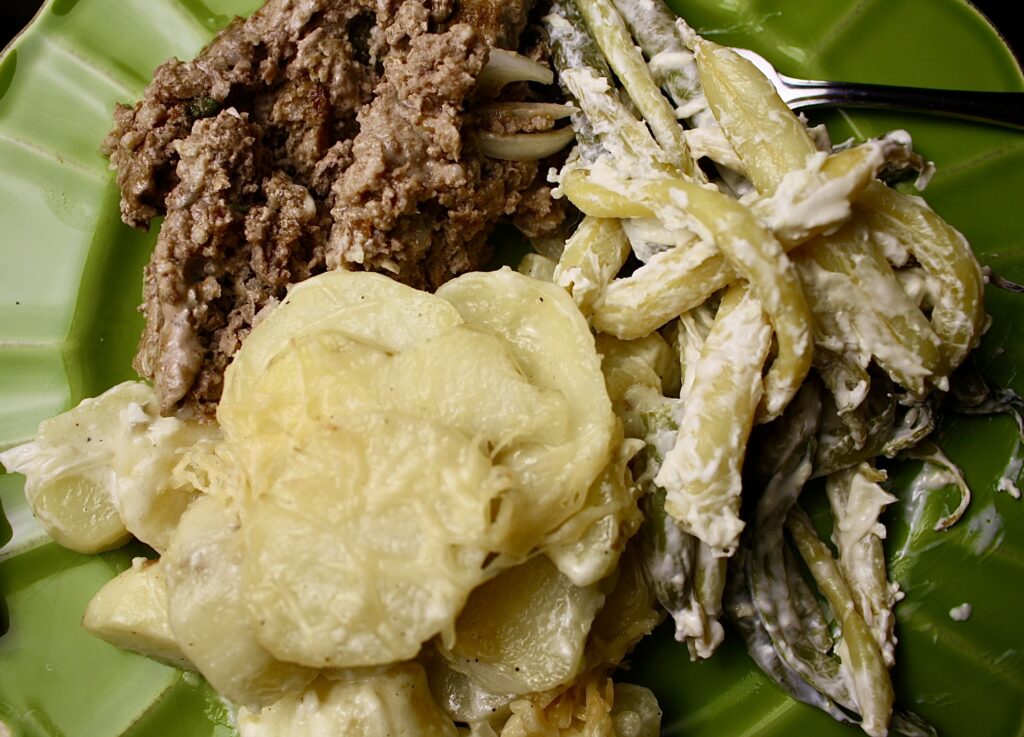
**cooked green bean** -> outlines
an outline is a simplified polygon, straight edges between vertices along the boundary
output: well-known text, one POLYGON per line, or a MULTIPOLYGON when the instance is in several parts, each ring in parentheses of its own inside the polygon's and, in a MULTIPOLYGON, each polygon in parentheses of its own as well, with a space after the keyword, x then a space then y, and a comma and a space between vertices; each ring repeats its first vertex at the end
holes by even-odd
POLYGON ((732 560, 729 570, 725 599, 725 610, 731 622, 736 626, 744 640, 748 654, 765 674, 792 698, 820 709, 837 721, 856 725, 856 720, 850 711, 843 708, 827 695, 814 687, 795 669, 788 665, 777 649, 754 602, 750 587, 750 551, 741 549, 732 560))
POLYGON ((961 364, 968 352, 975 347, 980 339, 985 317, 983 302, 983 280, 980 268, 965 238, 918 198, 906 196, 879 183, 875 183, 865 190, 859 201, 860 216, 871 227, 894 236, 917 260, 928 274, 942 286, 939 298, 932 311, 931 320, 934 331, 943 342, 945 366, 947 374, 961 364))
POLYGON ((885 473, 864 463, 832 475, 826 481, 826 490, 834 520, 832 537, 838 552, 839 565, 853 595, 855 604, 877 643, 886 666, 891 668, 895 661, 894 605, 901 598, 898 587, 889 583, 882 542, 886 532, 878 520, 885 506, 897 500, 879 485, 887 479, 885 473))
POLYGON ((842 632, 840 651, 849 670, 858 708, 862 718, 861 727, 870 737, 885 737, 888 733, 894 698, 892 683, 880 649, 865 621, 857 609, 847 583, 827 546, 819 539, 808 517, 798 505, 794 505, 789 511, 786 521, 786 527, 820 590, 827 600, 834 615, 839 622, 842 632))
POLYGON ((678 18, 666 4, 649 0, 615 0, 616 6, 648 60, 648 65, 655 80, 669 95, 677 106, 676 116, 683 119, 695 118, 693 122, 696 128, 709 122, 701 119, 701 113, 710 116, 703 93, 693 53, 688 49, 677 22, 678 18))
POLYGON ((574 0, 602 52, 653 133, 655 138, 669 161, 679 168, 681 174, 702 181, 704 177, 691 158, 679 123, 670 104, 657 87, 640 52, 636 47, 622 19, 611 0, 574 0))
POLYGON ((786 518, 811 474, 815 440, 821 404, 817 387, 810 383, 797 396, 779 422, 775 447, 760 450, 770 461, 761 465, 772 473, 758 501, 754 515, 749 568, 750 586, 753 602, 774 647, 783 661, 813 687, 846 708, 855 708, 856 702, 847 689, 841 663, 831 652, 823 652, 819 649, 820 633, 807 627, 792 598, 784 551, 785 540, 783 533, 786 518))

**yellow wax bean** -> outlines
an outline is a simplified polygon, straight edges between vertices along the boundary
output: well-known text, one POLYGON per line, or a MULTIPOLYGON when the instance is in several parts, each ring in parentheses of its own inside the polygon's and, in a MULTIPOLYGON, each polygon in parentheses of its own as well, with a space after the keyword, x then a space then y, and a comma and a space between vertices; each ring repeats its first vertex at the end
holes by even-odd
POLYGON ((620 80, 642 116, 650 126, 655 138, 673 163, 686 175, 703 179, 703 175, 693 162, 688 150, 681 126, 677 120, 672 106, 662 94, 654 80, 640 50, 636 47, 624 22, 611 0, 577 0, 576 4, 608 62, 620 80))
POLYGON ((858 202, 859 215, 869 227, 896 237, 918 261, 926 272, 942 286, 932 311, 930 324, 943 343, 944 372, 948 373, 960 365, 968 352, 978 344, 985 319, 983 300, 983 280, 979 265, 963 235, 941 218, 920 198, 904 195, 879 183, 867 187, 858 202))
MULTIPOLYGON (((594 304, 593 323, 597 329, 625 339, 639 337, 657 329, 676 316, 703 303, 710 295, 736 279, 736 272, 715 249, 691 243, 683 244, 658 254, 628 277, 610 282, 594 304)), ((774 219, 771 211, 765 215, 769 224, 777 224, 776 236, 787 251, 815 235, 834 228, 849 216, 849 200, 861 193, 885 159, 877 153, 880 147, 867 144, 829 156, 805 184, 809 201, 814 199, 812 193, 833 189, 830 199, 842 203, 842 212, 818 220, 812 225, 791 226, 785 219, 774 219)), ((622 213, 629 210, 628 204, 622 201, 595 204, 622 213)), ((800 204, 823 211, 827 210, 810 201, 800 204)), ((791 195, 799 199, 802 193, 796 192, 791 195)))
POLYGON ((610 282, 593 304, 592 324, 597 330, 625 339, 638 338, 658 329, 677 316, 701 304, 714 292, 736 279, 736 273, 714 246, 697 240, 689 246, 679 246, 657 254, 630 276, 610 282))
POLYGON ((801 252, 813 259, 824 269, 846 275, 865 297, 859 308, 872 311, 887 330, 881 331, 871 345, 872 353, 880 366, 899 384, 917 396, 923 396, 926 390, 926 380, 933 377, 942 370, 939 338, 932 329, 926 317, 907 295, 877 243, 871 239, 869 231, 858 222, 852 222, 830 237, 817 239, 804 247, 801 252))
POLYGON ((679 173, 678 164, 660 147, 643 121, 637 119, 613 91, 608 80, 599 76, 590 68, 568 69, 560 75, 560 80, 578 102, 601 145, 621 169, 638 175, 656 172, 671 174, 679 173))
POLYGON ((765 403, 761 417, 763 422, 778 416, 795 394, 810 367, 812 353, 811 316, 797 275, 779 243, 743 205, 718 191, 676 178, 600 183, 583 170, 572 170, 564 173, 562 185, 567 197, 587 214, 605 217, 658 217, 668 228, 685 229, 700 233, 716 245, 739 275, 748 281, 759 299, 776 333, 779 352, 765 380, 765 403))
POLYGON ((696 376, 684 407, 674 446, 667 454, 654 482, 666 490, 665 508, 686 532, 699 538, 719 556, 730 555, 737 544, 744 524, 739 517, 740 496, 742 489, 741 472, 748 438, 762 394, 762 369, 769 349, 771 330, 758 300, 745 284, 736 283, 724 296, 696 367, 696 376))
POLYGON ((848 586, 828 547, 821 541, 803 510, 796 505, 787 516, 786 526, 818 587, 827 600, 834 615, 840 622, 853 687, 862 716, 861 728, 872 737, 883 737, 887 734, 894 698, 891 680, 880 650, 863 618, 856 608, 848 586))
POLYGON ((807 158, 818 151, 804 125, 779 97, 772 85, 756 67, 730 49, 702 39, 695 48, 695 58, 708 104, 726 136, 744 163, 746 175, 758 191, 764 193, 772 192, 788 172, 804 167, 807 158))
POLYGON ((595 218, 587 216, 582 222, 572 236, 567 240, 562 256, 554 270, 553 281, 568 290, 584 315, 590 317, 594 302, 618 273, 630 253, 630 245, 618 219, 595 218))
POLYGON ((801 167, 785 174, 769 195, 755 202, 753 208, 780 241, 790 246, 807 241, 814 236, 833 232, 851 218, 852 203, 875 178, 879 171, 888 163, 902 163, 911 154, 900 136, 885 136, 827 156, 823 151, 810 156, 801 167))

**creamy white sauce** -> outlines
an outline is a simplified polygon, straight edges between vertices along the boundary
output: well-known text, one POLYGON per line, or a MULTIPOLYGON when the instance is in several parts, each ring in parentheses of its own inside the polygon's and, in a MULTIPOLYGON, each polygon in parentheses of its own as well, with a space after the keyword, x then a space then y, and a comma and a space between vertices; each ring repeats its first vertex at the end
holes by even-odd
POLYGON ((997 482, 997 489, 1008 494, 1015 499, 1020 499, 1021 495, 1021 490, 1019 484, 1019 480, 1024 469, 1024 454, 1019 436, 1015 442, 1014 449, 997 482))
MULTIPOLYGON (((909 528, 909 533, 904 544, 894 555, 894 567, 903 568, 905 562, 942 544, 943 536, 935 535, 933 541, 925 546, 915 545, 923 534, 927 534, 930 528, 924 520, 925 502, 930 494, 951 485, 956 485, 957 481, 954 475, 947 469, 926 462, 908 487, 906 493, 908 500, 905 505, 904 518, 909 528), (912 552, 911 545, 918 548, 912 552)), ((916 585, 915 593, 920 593, 916 585)))
POLYGON ((694 159, 709 158, 717 164, 721 164, 734 170, 738 171, 743 169, 743 164, 735 150, 718 125, 690 129, 685 131, 686 142, 694 159))
POLYGON ((964 603, 950 609, 949 614, 950 619, 959 622, 967 621, 971 616, 973 612, 973 606, 969 603, 964 603))
POLYGON ((994 501, 989 500, 987 504, 980 509, 976 509, 967 525, 967 539, 970 543, 972 553, 980 557, 996 549, 1002 542, 1005 536, 1003 519, 996 508, 994 501))

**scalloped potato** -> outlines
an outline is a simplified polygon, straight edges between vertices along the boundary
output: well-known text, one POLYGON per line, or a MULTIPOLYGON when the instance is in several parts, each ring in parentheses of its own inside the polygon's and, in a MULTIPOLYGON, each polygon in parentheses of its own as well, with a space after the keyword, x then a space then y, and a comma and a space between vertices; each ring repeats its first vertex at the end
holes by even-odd
POLYGON ((237 704, 263 706, 303 688, 316 676, 316 671, 276 660, 255 638, 240 593, 240 569, 242 551, 238 526, 217 500, 203 495, 192 503, 181 519, 168 550, 161 560, 167 591, 166 603, 170 627, 183 653, 218 692, 237 704))
POLYGON ((443 285, 436 294, 454 305, 469 325, 506 339, 526 376, 537 386, 558 392, 567 399, 568 435, 558 444, 529 442, 507 447, 497 455, 497 460, 514 474, 514 488, 505 498, 516 506, 515 519, 516 552, 525 553, 531 549, 531 530, 550 530, 569 519, 585 505, 588 488, 610 459, 618 424, 612 410, 593 337, 586 322, 572 298, 561 287, 507 270, 466 274, 443 285))
POLYGON ((84 613, 82 624, 87 631, 119 647, 135 651, 182 669, 195 670, 183 652, 171 629, 167 609, 167 594, 161 561, 136 558, 130 567, 108 582, 91 599, 84 613))
MULTIPOLYGON (((214 481, 208 491, 236 507, 242 527, 242 597, 259 643, 279 659, 320 668, 347 668, 390 664, 414 657, 425 642, 438 635, 452 643, 456 618, 474 588, 548 544, 603 547, 585 575, 595 580, 613 566, 622 542, 605 532, 633 528, 635 494, 598 483, 595 511, 588 508, 588 493, 622 442, 588 326, 565 291, 507 270, 459 277, 433 297, 372 273, 335 271, 302 283, 254 331, 227 372, 225 392, 218 413, 228 454, 238 461, 242 478, 214 481)), ((576 569, 582 566, 567 552, 559 558, 576 569)), ((624 459, 616 465, 621 484, 624 459)))
POLYGON ((432 701, 422 667, 417 664, 403 664, 382 673, 344 682, 331 682, 321 678, 304 691, 290 695, 259 711, 241 710, 237 720, 240 737, 456 737, 457 732, 454 724, 432 701))
MULTIPOLYGON (((88 606, 86 628, 112 643, 199 671, 223 696, 241 708, 238 722, 244 735, 325 733, 456 735, 453 719, 499 727, 514 699, 538 703, 611 668, 648 620, 642 588, 615 567, 639 524, 638 487, 628 466, 638 444, 626 439, 612 407, 591 332, 569 295, 556 286, 505 270, 460 277, 433 296, 366 272, 332 272, 302 283, 256 327, 228 370, 216 426, 157 416, 151 388, 141 384, 123 385, 53 423, 95 422, 109 445, 85 459, 91 488, 109 506, 121 537, 129 530, 164 553, 159 561, 137 565, 104 587, 88 606), (606 611, 621 615, 627 631, 608 636, 606 611)), ((68 458, 45 448, 35 465, 55 464, 67 476, 68 458)))
POLYGON ((172 472, 187 449, 218 434, 214 426, 168 417, 160 417, 152 388, 141 382, 124 382, 60 415, 42 422, 35 440, 0 453, 0 461, 10 470, 26 474, 25 494, 33 512, 49 535, 64 547, 86 554, 115 548, 127 542, 132 535, 159 551, 165 549, 176 522, 196 493, 190 485, 177 483, 172 472))
POLYGON ((574 585, 546 556, 536 556, 525 563, 507 570, 474 591, 456 624, 455 641, 451 648, 441 650, 452 667, 468 675, 479 685, 490 692, 523 694, 548 690, 572 683, 583 668, 585 646, 592 622, 605 598, 596 586, 581 587, 574 585))

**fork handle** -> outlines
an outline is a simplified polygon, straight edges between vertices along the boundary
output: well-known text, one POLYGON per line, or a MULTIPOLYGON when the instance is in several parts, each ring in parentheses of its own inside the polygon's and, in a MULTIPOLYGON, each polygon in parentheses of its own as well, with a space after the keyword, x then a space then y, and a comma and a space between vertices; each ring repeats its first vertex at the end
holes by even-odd
POLYGON ((1024 92, 995 92, 928 89, 858 83, 802 84, 796 80, 786 79, 787 84, 804 94, 794 94, 790 105, 795 109, 826 106, 871 107, 923 111, 946 116, 994 123, 1024 130, 1024 92))

